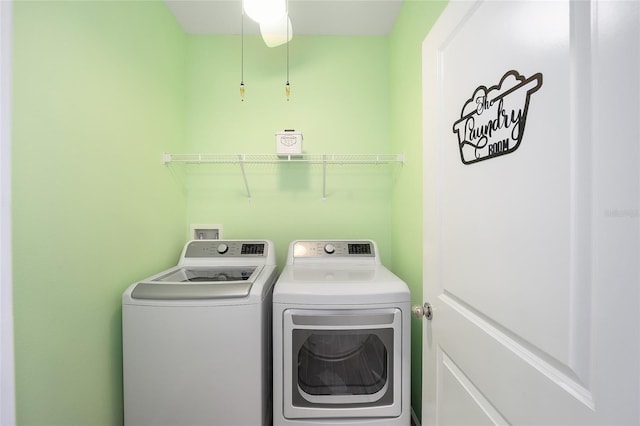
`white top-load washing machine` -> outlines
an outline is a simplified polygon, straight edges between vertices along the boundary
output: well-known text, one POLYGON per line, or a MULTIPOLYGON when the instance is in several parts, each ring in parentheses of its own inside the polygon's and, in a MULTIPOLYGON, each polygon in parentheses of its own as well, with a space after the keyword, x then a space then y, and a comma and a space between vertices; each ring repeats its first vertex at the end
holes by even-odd
POLYGON ((126 425, 204 425, 227 426, 269 425, 271 420, 271 314, 273 285, 277 277, 273 244, 269 241, 195 240, 186 244, 177 266, 131 285, 122 295, 124 399, 124 419, 126 425))
POLYGON ((273 302, 273 384, 274 425, 300 426, 321 425, 410 425, 410 293, 406 284, 381 264, 376 244, 372 241, 295 241, 290 244, 286 265, 274 287, 273 302))

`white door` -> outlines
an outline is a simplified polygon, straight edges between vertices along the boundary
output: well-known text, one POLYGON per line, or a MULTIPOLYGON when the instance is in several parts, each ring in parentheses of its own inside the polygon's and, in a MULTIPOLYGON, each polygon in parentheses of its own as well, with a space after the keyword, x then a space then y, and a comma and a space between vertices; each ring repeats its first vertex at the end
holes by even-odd
POLYGON ((423 424, 628 424, 640 424, 640 294, 639 290, 640 238, 640 1, 518 1, 450 2, 423 44, 424 147, 424 300, 432 305, 434 319, 423 321, 423 424))

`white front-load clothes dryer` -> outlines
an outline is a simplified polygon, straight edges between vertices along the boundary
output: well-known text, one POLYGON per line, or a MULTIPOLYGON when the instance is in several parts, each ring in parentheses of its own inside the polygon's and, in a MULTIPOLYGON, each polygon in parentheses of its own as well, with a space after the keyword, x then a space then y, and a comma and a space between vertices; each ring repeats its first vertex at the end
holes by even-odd
POLYGON ((274 426, 361 425, 410 426, 410 293, 406 284, 381 264, 376 244, 372 241, 295 241, 290 244, 286 265, 275 285, 273 297, 273 384, 274 426))
POLYGON ((177 266, 131 285, 122 295, 124 408, 124 421, 127 426, 142 425, 159 426, 163 425, 264 426, 271 424, 271 316, 273 283, 277 277, 273 245, 270 241, 196 240, 186 244, 177 266))

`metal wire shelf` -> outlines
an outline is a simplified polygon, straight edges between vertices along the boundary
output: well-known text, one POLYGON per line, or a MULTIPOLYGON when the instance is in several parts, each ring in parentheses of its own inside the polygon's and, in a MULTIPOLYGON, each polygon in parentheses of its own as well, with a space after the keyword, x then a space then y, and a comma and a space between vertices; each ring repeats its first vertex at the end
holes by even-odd
POLYGON ((172 163, 201 164, 238 164, 242 173, 248 198, 251 199, 251 194, 244 166, 248 164, 282 164, 291 163, 314 164, 322 165, 323 183, 323 190, 322 199, 326 200, 326 166, 335 164, 358 165, 370 165, 396 163, 404 164, 405 154, 304 154, 281 156, 274 154, 207 154, 203 153, 191 154, 173 154, 164 152, 162 156, 162 162, 166 165, 172 163))
POLYGON ((264 164, 291 163, 326 164, 373 164, 404 163, 404 154, 300 154, 296 155, 280 156, 273 154, 208 154, 204 153, 192 154, 179 154, 163 153, 162 158, 163 164, 174 163, 207 164, 264 164))

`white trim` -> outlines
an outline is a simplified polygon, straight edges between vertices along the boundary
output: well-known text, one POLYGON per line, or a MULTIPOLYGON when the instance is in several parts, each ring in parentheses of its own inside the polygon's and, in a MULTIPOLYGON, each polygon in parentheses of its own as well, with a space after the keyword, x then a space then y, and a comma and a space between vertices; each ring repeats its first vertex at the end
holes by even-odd
POLYGON ((12 57, 11 53, 12 39, 12 0, 1 0, 0 5, 0 141, 0 320, 0 424, 4 426, 15 425, 15 380, 12 293, 11 216, 11 81, 12 57))

